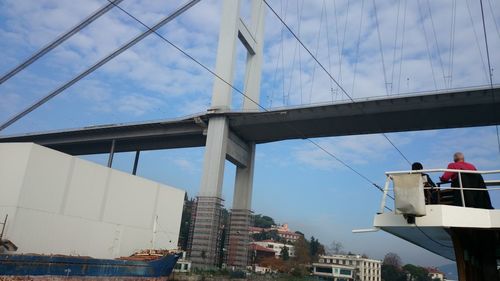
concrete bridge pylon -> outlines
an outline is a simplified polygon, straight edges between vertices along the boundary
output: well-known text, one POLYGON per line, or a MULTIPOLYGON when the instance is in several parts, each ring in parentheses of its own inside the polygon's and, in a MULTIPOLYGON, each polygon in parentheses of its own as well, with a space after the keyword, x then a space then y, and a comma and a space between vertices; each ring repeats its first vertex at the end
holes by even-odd
MULTIPOLYGON (((214 268, 221 262, 219 253, 219 249, 224 246, 226 250, 226 261, 228 266, 245 267, 248 262, 249 227, 251 222, 251 203, 254 171, 255 143, 245 141, 230 130, 228 117, 224 116, 214 116, 209 119, 208 125, 201 184, 197 203, 190 256, 194 267, 201 268, 214 268), (226 159, 237 166, 234 191, 233 205, 231 210, 227 244, 223 246, 224 240, 221 234, 221 219, 223 202, 222 197, 222 188, 224 173, 224 165, 226 159)), ((251 22, 248 26, 240 16, 241 0, 223 0, 218 47, 215 72, 219 77, 214 78, 212 101, 210 111, 215 113, 229 111, 231 107, 233 88, 231 87, 235 73, 237 44, 241 42, 247 50, 247 54, 245 74, 243 111, 259 111, 261 71, 263 56, 265 5, 262 0, 251 0, 251 22)))

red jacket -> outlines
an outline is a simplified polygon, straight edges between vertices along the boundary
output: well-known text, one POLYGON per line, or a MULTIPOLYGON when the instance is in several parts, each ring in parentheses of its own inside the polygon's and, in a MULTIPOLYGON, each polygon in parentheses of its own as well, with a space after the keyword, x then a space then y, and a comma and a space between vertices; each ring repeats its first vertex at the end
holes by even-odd
MULTIPOLYGON (((450 163, 447 167, 447 169, 466 170, 476 170, 476 167, 473 165, 467 162, 456 162, 454 163, 450 163)), ((445 172, 440 178, 441 181, 444 182, 450 181, 455 179, 457 177, 457 173, 451 172, 445 172)))

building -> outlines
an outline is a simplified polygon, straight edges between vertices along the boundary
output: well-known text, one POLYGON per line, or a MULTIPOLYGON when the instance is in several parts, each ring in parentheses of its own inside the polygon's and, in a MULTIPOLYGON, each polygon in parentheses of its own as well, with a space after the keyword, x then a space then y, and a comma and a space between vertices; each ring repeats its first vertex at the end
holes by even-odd
POLYGON ((187 259, 187 252, 183 250, 181 258, 177 261, 177 262, 174 269, 174 272, 179 272, 186 273, 191 271, 191 261, 187 259))
POLYGON ((289 229, 288 224, 284 224, 282 225, 277 225, 270 227, 272 228, 251 227, 249 229, 249 233, 252 234, 256 234, 264 232, 275 231, 277 232, 278 236, 282 238, 286 241, 292 244, 296 242, 302 235, 295 232, 289 229))
POLYGON ((318 263, 313 263, 314 272, 318 272, 317 276, 325 276, 324 273, 340 280, 378 281, 381 281, 381 261, 362 257, 361 255, 332 255, 330 256, 320 256, 318 263), (348 274, 347 270, 352 269, 353 270, 351 279, 345 279, 348 274), (340 270, 343 269, 343 274, 341 277, 340 270))
POLYGON ((295 243, 301 236, 300 234, 294 232, 289 229, 288 224, 284 224, 279 226, 274 226, 270 229, 277 231, 278 235, 286 241, 291 243, 295 243))
POLYGON ((428 273, 429 271, 429 276, 433 281, 437 280, 442 281, 446 280, 445 279, 444 273, 443 273, 439 270, 436 268, 427 268, 428 273))
POLYGON ((266 240, 262 241, 256 241, 252 243, 266 248, 271 249, 275 252, 275 257, 277 258, 281 258, 281 254, 283 247, 287 247, 290 258, 295 256, 294 247, 293 245, 283 244, 285 243, 279 243, 272 240, 266 240))
POLYGON ((341 281, 354 280, 354 274, 355 268, 351 266, 333 264, 319 263, 313 263, 313 275, 330 280, 337 281, 341 281))
POLYGON ((55 254, 89 256, 96 258, 111 259, 124 256, 128 256, 141 249, 177 249, 182 210, 185 193, 184 191, 59 152, 45 147, 30 143, 1 143, 0 148, 0 217, 2 221, 8 215, 5 227, 4 238, 13 242, 18 248, 17 253, 55 254))
POLYGON ((259 245, 255 243, 250 243, 249 252, 250 250, 251 262, 253 264, 258 264, 262 259, 269 258, 275 258, 276 254, 274 250, 270 248, 259 245))

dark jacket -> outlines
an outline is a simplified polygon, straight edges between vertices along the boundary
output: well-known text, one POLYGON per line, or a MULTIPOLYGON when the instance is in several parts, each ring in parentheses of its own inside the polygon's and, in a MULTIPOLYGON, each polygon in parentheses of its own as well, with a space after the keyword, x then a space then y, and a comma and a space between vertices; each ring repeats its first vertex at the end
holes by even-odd
MULTIPOLYGON (((466 207, 480 208, 487 209, 493 209, 488 191, 486 191, 486 185, 483 178, 480 174, 463 173, 461 174, 462 184, 464 188, 474 188, 481 189, 477 191, 471 190, 464 190, 464 195, 465 203, 466 207), (484 189, 485 191, 480 190, 484 189)), ((455 190, 455 205, 462 206, 461 194, 460 190, 455 190)), ((454 187, 460 187, 460 183, 458 177, 453 180, 451 186, 454 187)))

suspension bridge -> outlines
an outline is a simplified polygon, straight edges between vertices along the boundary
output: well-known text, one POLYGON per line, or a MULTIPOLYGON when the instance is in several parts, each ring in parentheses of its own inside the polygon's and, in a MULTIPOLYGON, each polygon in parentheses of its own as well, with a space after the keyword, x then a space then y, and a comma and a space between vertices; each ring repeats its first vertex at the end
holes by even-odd
MULTIPOLYGON (((489 85, 481 87, 459 88, 420 93, 383 96, 355 100, 331 72, 331 66, 326 66, 316 57, 317 51, 311 49, 301 40, 300 31, 294 31, 267 0, 251 0, 251 24, 246 23, 240 16, 241 1, 223 0, 222 12, 215 70, 211 69, 157 31, 161 28, 197 4, 199 0, 189 1, 153 26, 146 24, 120 5, 120 0, 109 0, 107 4, 1 77, 1 85, 28 66, 113 8, 118 9, 143 26, 146 30, 65 83, 61 85, 0 125, 0 130, 5 129, 35 110, 146 37, 153 34, 214 76, 211 107, 204 113, 183 118, 125 124, 112 124, 44 132, 34 132, 12 135, 0 135, 0 142, 34 142, 73 155, 109 153, 108 166, 112 165, 114 152, 136 151, 134 170, 136 170, 140 151, 205 146, 205 154, 202 177, 192 241, 191 257, 195 266, 210 267, 218 263, 217 250, 221 243, 219 235, 222 183, 225 161, 229 160, 237 166, 235 189, 231 217, 228 247, 228 261, 231 265, 244 266, 248 263, 246 250, 249 240, 248 228, 250 224, 255 148, 259 144, 291 139, 306 139, 343 164, 348 165, 310 138, 381 133, 407 162, 406 157, 384 133, 394 132, 500 125, 500 86, 493 84, 486 32, 485 38, 488 66, 489 85), (328 76, 331 84, 346 97, 345 101, 267 109, 261 102, 262 66, 263 62, 265 15, 266 10, 275 15, 283 26, 281 32, 288 30, 300 48, 316 62, 317 67, 328 76), (245 47, 247 56, 243 91, 234 86, 235 60, 238 42, 245 47), (243 97, 242 110, 231 109, 232 96, 235 92, 243 97)), ((390 94, 388 74, 384 65, 385 89, 390 94)), ((443 72, 444 81, 451 87, 451 78, 443 72)), ((322 9, 321 19, 327 14, 322 9)), ((380 30, 378 38, 381 43, 380 30)))

